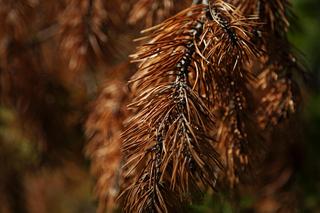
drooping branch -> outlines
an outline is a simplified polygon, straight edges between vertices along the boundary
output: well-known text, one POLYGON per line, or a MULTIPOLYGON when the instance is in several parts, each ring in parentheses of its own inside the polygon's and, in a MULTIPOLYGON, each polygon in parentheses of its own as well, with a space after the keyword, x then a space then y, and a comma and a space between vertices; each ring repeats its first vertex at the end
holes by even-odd
POLYGON ((126 210, 135 210, 139 212, 149 209, 168 212, 169 207, 173 208, 175 204, 166 195, 176 196, 178 201, 183 194, 189 197, 190 187, 198 182, 214 187, 218 162, 216 153, 212 145, 213 139, 211 133, 213 126, 213 118, 208 108, 204 103, 198 92, 193 89, 189 79, 190 72, 194 72, 191 67, 195 53, 195 43, 199 41, 203 28, 201 19, 205 14, 203 6, 198 6, 185 11, 152 29, 148 30, 151 34, 146 37, 150 40, 139 49, 138 53, 133 56, 135 60, 140 62, 139 69, 132 81, 135 98, 131 106, 135 112, 128 122, 127 130, 124 134, 124 151, 128 153, 126 166, 129 174, 133 172, 135 177, 131 186, 126 189, 126 210), (130 200, 137 197, 145 198, 142 202, 138 199, 130 200))
POLYGON ((60 35, 61 44, 60 45, 66 59, 68 59, 69 69, 74 70, 79 70, 85 66, 90 60, 90 55, 95 55, 96 57, 100 57, 104 54, 103 49, 104 46, 108 40, 106 32, 106 24, 108 20, 108 16, 105 4, 102 0, 86 0, 81 2, 74 0, 68 0, 66 7, 59 19, 60 29, 59 35, 60 35))
POLYGON ((133 6, 130 12, 128 22, 131 24, 136 24, 140 22, 143 22, 143 26, 148 27, 150 27, 156 24, 158 24, 162 21, 185 8, 190 4, 191 0, 180 1, 168 0, 140 0, 136 1, 132 1, 133 6))
POLYGON ((205 47, 211 51, 216 48, 216 53, 209 51, 210 57, 203 53, 206 58, 210 58, 210 67, 214 72, 215 94, 214 98, 216 105, 214 109, 218 122, 219 127, 217 133, 218 148, 223 160, 226 170, 225 176, 232 186, 239 181, 239 177, 246 169, 250 163, 249 154, 250 150, 256 142, 248 127, 250 125, 248 104, 251 100, 251 91, 248 90, 247 85, 250 82, 254 82, 254 75, 251 70, 245 69, 246 65, 260 55, 260 52, 251 41, 253 36, 252 31, 257 25, 257 17, 252 16, 248 18, 243 17, 238 11, 233 9, 233 7, 222 2, 217 2, 214 4, 209 3, 210 9, 210 16, 217 25, 213 34, 214 36, 223 38, 211 47, 205 47))
MULTIPOLYGON (((207 185, 215 189, 217 175, 220 169, 220 161, 215 149, 215 119, 212 113, 224 107, 229 109, 227 114, 237 118, 232 128, 232 135, 239 134, 230 144, 239 143, 242 147, 246 144, 244 124, 238 118, 244 114, 243 109, 246 103, 246 94, 245 83, 251 76, 247 71, 242 69, 243 64, 259 53, 250 41, 250 30, 254 24, 254 20, 246 20, 229 5, 221 1, 217 1, 213 4, 207 4, 195 5, 171 18, 159 25, 144 31, 149 34, 138 40, 146 42, 133 57, 135 62, 139 62, 139 69, 133 77, 131 82, 134 99, 130 106, 134 114, 130 117, 124 137, 124 151, 126 155, 126 165, 127 177, 131 176, 132 184, 122 193, 126 197, 125 210, 145 211, 150 208, 159 211, 165 211, 174 206, 170 199, 166 199, 166 195, 177 194, 179 200, 190 199, 190 191, 199 192, 206 190, 207 185), (144 200, 131 200, 138 197, 144 200)), ((237 156, 242 159, 241 163, 246 162, 245 157, 237 156)), ((239 155, 238 151, 232 150, 235 155, 239 155)))
POLYGON ((259 59, 260 68, 257 72, 259 81, 252 87, 257 93, 257 105, 258 105, 256 113, 257 121, 260 127, 263 129, 269 128, 277 125, 282 120, 287 118, 296 111, 299 105, 300 96, 294 78, 295 73, 300 73, 304 72, 295 55, 291 45, 287 37, 287 33, 293 17, 289 1, 285 0, 274 0, 270 1, 260 0, 255 3, 260 20, 264 24, 260 26, 261 37, 259 38, 257 43, 264 52, 259 59))
POLYGON ((86 123, 86 134, 89 140, 88 146, 86 148, 86 154, 92 159, 92 173, 97 177, 96 192, 99 199, 99 203, 98 212, 113 211, 117 207, 116 202, 116 198, 120 189, 122 179, 120 175, 121 161, 122 156, 121 153, 121 147, 122 141, 120 137, 122 129, 123 129, 122 122, 126 115, 126 111, 124 108, 127 98, 128 91, 126 89, 124 82, 114 80, 106 82, 102 92, 95 102, 94 107, 86 123))

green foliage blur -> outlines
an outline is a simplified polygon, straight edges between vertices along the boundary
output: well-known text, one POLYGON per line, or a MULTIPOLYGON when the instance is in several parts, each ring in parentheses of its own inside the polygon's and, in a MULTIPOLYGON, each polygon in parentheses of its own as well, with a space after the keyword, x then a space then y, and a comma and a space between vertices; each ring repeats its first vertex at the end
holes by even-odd
POLYGON ((320 148, 320 43, 319 39, 320 35, 320 0, 294 0, 293 5, 294 11, 298 17, 296 29, 293 29, 291 33, 290 38, 294 45, 304 54, 304 58, 310 73, 310 77, 307 79, 306 94, 303 113, 304 128, 303 129, 305 141, 304 148, 304 161, 301 170, 298 174, 298 183, 297 183, 302 191, 303 205, 303 212, 320 212, 320 158, 319 154, 320 148))

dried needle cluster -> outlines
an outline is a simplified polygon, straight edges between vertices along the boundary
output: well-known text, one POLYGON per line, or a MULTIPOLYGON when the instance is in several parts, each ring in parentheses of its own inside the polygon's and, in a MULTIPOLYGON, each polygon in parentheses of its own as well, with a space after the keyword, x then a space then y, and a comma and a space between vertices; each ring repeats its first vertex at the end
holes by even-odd
MULTIPOLYGON (((261 147, 274 147, 273 135, 280 122, 297 111, 300 98, 298 88, 294 80, 295 72, 301 70, 287 37, 291 14, 289 0, 192 0, 177 1, 169 0, 139 0, 135 1, 77 0, 42 1, 0 0, 0 88, 1 104, 14 108, 27 125, 29 132, 36 132, 38 141, 44 140, 43 150, 59 152, 57 147, 64 147, 65 135, 74 140, 74 130, 80 123, 83 110, 101 76, 106 78, 104 85, 89 114, 85 127, 89 143, 86 148, 86 154, 92 161, 92 173, 97 177, 96 192, 99 202, 98 212, 111 211, 117 207, 123 208, 124 212, 181 212, 188 204, 198 201, 202 194, 217 189, 224 183, 232 188, 244 182, 249 171, 256 174, 255 166, 265 157, 261 147), (143 31, 143 37, 136 40, 140 45, 131 59, 137 66, 137 70, 133 76, 128 66, 122 67, 122 72, 111 69, 118 64, 127 64, 127 57, 109 57, 117 55, 114 46, 122 46, 122 56, 134 46, 125 41, 132 40, 139 26, 151 27, 143 31), (84 72, 93 68, 96 72, 84 72), (129 79, 129 90, 126 84, 129 79), (102 74, 107 70, 107 75, 102 74)), ((290 179, 290 168, 284 175, 286 180, 290 179)), ((278 147, 287 147, 285 142, 278 147)), ((276 179, 277 175, 269 174, 276 179)), ((283 162, 284 167, 289 163, 283 162)))
MULTIPOLYGON (((82 137, 80 128, 85 107, 99 83, 104 82, 101 93, 93 104, 85 125, 85 132, 89 142, 86 148, 86 154, 92 161, 92 173, 97 177, 96 192, 99 202, 98 212, 112 211, 119 206, 125 212, 183 212, 188 204, 198 201, 202 194, 226 185, 234 189, 239 184, 244 184, 249 172, 255 174, 260 200, 277 199, 279 192, 286 194, 285 186, 295 169, 286 158, 292 153, 284 130, 291 127, 289 116, 297 111, 300 99, 298 86, 294 80, 296 71, 302 70, 287 38, 292 15, 289 0, 137 0, 133 1, 101 0, 65 0, 49 1, 27 0, 0 0, 0 111, 4 108, 12 109, 18 120, 36 142, 42 163, 52 163, 51 159, 62 159, 62 150, 71 150, 69 141, 79 141, 82 137), (131 42, 142 26, 151 27, 143 31, 143 37, 136 40, 139 45, 137 52, 130 57, 137 67, 135 74, 131 75, 127 54, 135 46, 131 42), (283 136, 281 143, 275 137, 283 136), (282 120, 286 120, 285 125, 280 125, 282 120), (258 171, 256 165, 263 169, 258 171)), ((10 186, 23 185, 25 172, 30 170, 16 171, 17 181, 12 181, 10 186)), ((12 206, 23 201, 24 193, 13 195, 12 206)), ((4 190, 0 187, 0 200, 11 190, 4 190)), ((284 200, 292 200, 290 192, 284 200)), ((4 149, 0 152, 8 156, 4 149)), ((12 180, 7 175, 4 180, 12 180)))
POLYGON ((133 97, 132 103, 128 106, 134 111, 127 121, 123 145, 124 156, 126 163, 124 167, 125 172, 124 176, 131 180, 131 184, 123 191, 125 211, 143 212, 147 211, 168 212, 177 207, 177 202, 191 201, 193 195, 206 191, 208 187, 215 188, 217 178, 226 167, 227 175, 232 182, 236 182, 238 173, 246 167, 248 163, 247 147, 250 143, 246 123, 246 119, 248 104, 251 94, 246 87, 253 78, 251 70, 245 69, 252 60, 258 56, 259 52, 252 42, 253 38, 253 29, 257 26, 255 17, 244 18, 233 6, 222 1, 213 1, 208 4, 201 4, 195 5, 156 26, 144 31, 146 35, 139 40, 145 43, 138 48, 138 52, 132 56, 135 62, 139 63, 138 70, 130 81, 133 97), (218 151, 224 156, 219 158, 218 151))
POLYGON ((97 56, 102 56, 102 46, 104 48, 108 39, 106 32, 108 18, 108 14, 106 10, 106 3, 102 0, 88 0, 84 1, 68 0, 65 8, 59 19, 61 43, 60 44, 63 52, 68 59, 69 63, 69 68, 72 70, 79 70, 91 60, 93 59, 89 57, 91 51, 97 56))
POLYGON ((34 3, 31 1, 19 1, 1 0, 0 3, 1 7, 0 8, 0 20, 1 28, 0 37, 1 45, 4 45, 5 40, 4 39, 10 40, 11 39, 20 39, 24 37, 26 35, 27 31, 28 18, 32 14, 32 10, 34 7, 34 3))
POLYGON ((276 0, 268 1, 262 0, 260 1, 252 0, 244 2, 238 1, 234 1, 234 5, 236 5, 242 13, 247 15, 254 14, 259 17, 260 26, 256 28, 254 32, 256 35, 254 42, 256 46, 263 51, 259 58, 253 63, 252 67, 257 77, 257 81, 252 84, 252 89, 256 90, 257 112, 257 118, 259 126, 263 129, 275 126, 282 120, 288 118, 289 115, 295 112, 299 101, 299 92, 293 79, 294 71, 297 70, 301 72, 303 68, 297 61, 287 37, 287 32, 293 15, 290 9, 290 4, 288 0, 276 0))
POLYGON ((113 80, 105 83, 105 86, 93 107, 92 112, 86 122, 86 134, 89 140, 89 144, 86 148, 86 152, 92 161, 92 173, 98 177, 96 187, 96 193, 99 198, 99 203, 98 212, 103 212, 107 209, 112 210, 116 205, 115 201, 120 189, 120 167, 122 166, 121 161, 121 147, 122 141, 120 137, 122 129, 122 121, 126 113, 124 107, 127 100, 127 90, 124 82, 113 80))
POLYGON ((185 0, 185 1, 163 0, 156 0, 158 1, 150 0, 140 0, 136 1, 132 1, 133 5, 131 12, 130 10, 129 18, 128 22, 131 24, 135 24, 141 21, 143 21, 145 26, 150 27, 162 21, 166 18, 168 18, 173 14, 177 13, 178 12, 182 9, 187 7, 191 1, 185 0))
POLYGON ((267 1, 260 5, 260 11, 259 15, 261 20, 266 23, 261 29, 262 34, 261 43, 259 44, 266 54, 263 54, 259 61, 264 61, 263 65, 259 71, 258 80, 256 87, 261 96, 259 106, 257 112, 259 123, 262 128, 275 126, 282 120, 288 118, 290 114, 294 113, 297 109, 299 101, 299 91, 293 78, 295 71, 302 72, 303 69, 296 59, 286 35, 289 27, 289 21, 291 13, 289 9, 289 1, 277 1, 267 1))

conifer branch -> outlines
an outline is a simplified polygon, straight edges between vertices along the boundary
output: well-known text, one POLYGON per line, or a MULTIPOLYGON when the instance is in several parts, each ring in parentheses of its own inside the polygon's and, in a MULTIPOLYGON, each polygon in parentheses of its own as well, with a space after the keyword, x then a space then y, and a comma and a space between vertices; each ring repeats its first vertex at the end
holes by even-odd
POLYGON ((131 24, 136 24, 140 22, 143 22, 143 26, 148 27, 150 27, 156 24, 158 24, 162 21, 174 14, 184 9, 189 5, 190 1, 188 0, 183 1, 165 0, 140 0, 136 1, 133 1, 133 6, 129 14, 128 23, 131 24))
POLYGON ((290 26, 289 21, 292 17, 292 13, 290 9, 290 3, 286 0, 274 0, 272 1, 260 1, 259 8, 259 14, 260 18, 265 24, 261 29, 263 35, 260 41, 261 48, 265 49, 265 52, 260 59, 262 66, 258 77, 259 81, 255 86, 255 87, 260 95, 260 101, 257 111, 258 124, 264 129, 267 127, 276 126, 280 121, 289 117, 289 115, 294 113, 298 107, 300 98, 299 97, 299 91, 293 78, 295 71, 302 73, 304 69, 298 64, 297 59, 292 50, 291 45, 286 36, 289 26, 290 26))
MULTIPOLYGON (((83 160, 79 155, 83 144, 81 126, 83 114, 89 113, 85 126, 88 143, 85 148, 86 156, 92 161, 91 171, 96 180, 95 193, 99 202, 98 212, 111 212, 119 208, 125 212, 186 212, 185 208, 191 203, 199 201, 205 193, 217 190, 226 183, 237 194, 236 187, 241 184, 241 189, 248 187, 245 183, 247 177, 254 174, 254 181, 250 180, 250 190, 258 200, 277 199, 276 205, 281 206, 286 198, 280 198, 294 174, 296 162, 292 162, 292 134, 298 128, 295 120, 301 98, 295 75, 303 70, 287 36, 293 18, 289 0, 135 0, 131 1, 75 0, 42 1, 28 0, 0 0, 0 114, 4 106, 15 117, 14 124, 26 130, 26 141, 37 142, 36 148, 40 159, 35 160, 41 166, 74 157, 83 160), (128 65, 127 53, 135 46, 130 42, 142 26, 151 27, 142 31, 142 37, 135 40, 140 44, 131 58, 137 65, 135 75, 128 65), (88 112, 85 107, 101 82, 104 82, 99 95, 88 112), (87 67, 95 72, 65 72, 66 70, 85 71, 87 67), (126 84, 129 78, 129 90, 126 84)), ((17 183, 29 190, 33 188, 25 178, 31 170, 20 171, 21 165, 17 163, 19 169, 5 168, 4 180, 10 180, 10 173, 20 177, 17 183)), ((19 201, 25 197, 30 201, 34 196, 10 194, 11 186, 0 194, 0 203, 11 196, 19 201)), ((4 149, 0 152, 11 161, 8 150, 4 149)), ((46 189, 48 184, 44 181, 38 189, 46 189)), ((12 146, 5 141, 5 148, 12 146)), ((26 147, 22 147, 23 155, 26 147)), ((7 140, 7 136, 0 139, 7 140)))
POLYGON ((12 40, 22 41, 27 37, 29 22, 31 19, 34 6, 35 5, 28 1, 19 0, 15 1, 5 0, 0 0, 0 24, 1 28, 0 37, 0 45, 5 38, 12 40))
POLYGON ((248 160, 240 152, 247 142, 245 137, 246 133, 240 118, 243 113, 243 108, 246 104, 246 90, 245 83, 251 76, 247 71, 242 69, 243 64, 259 53, 250 41, 250 30, 254 25, 254 21, 245 19, 234 10, 232 6, 221 1, 217 1, 212 4, 206 5, 195 5, 171 18, 159 25, 143 31, 150 34, 138 40, 146 40, 146 44, 141 46, 133 57, 134 61, 139 63, 139 69, 131 81, 133 94, 135 98, 130 106, 135 113, 130 117, 124 137, 124 144, 123 148, 126 153, 126 164, 127 176, 134 175, 132 185, 124 191, 126 199, 126 210, 144 211, 149 208, 167 211, 166 194, 170 194, 168 190, 179 195, 181 200, 193 190, 198 191, 204 191, 203 185, 215 188, 215 183, 218 172, 221 167, 219 158, 214 147, 215 120, 212 112, 223 107, 228 108, 227 115, 232 116, 234 123, 228 123, 231 127, 233 141, 231 147, 238 147, 233 151, 244 165, 248 160), (146 197, 143 201, 131 200, 132 197, 146 197), (228 83, 223 86, 221 82, 228 83))
POLYGON ((105 30, 108 19, 108 14, 105 8, 105 3, 101 0, 88 0, 84 1, 68 0, 66 7, 59 19, 60 29, 59 33, 61 42, 60 45, 65 57, 69 59, 69 66, 70 70, 79 70, 85 66, 92 58, 90 58, 90 53, 94 53, 95 56, 100 57, 104 54, 102 48, 108 40, 108 37, 105 30))
POLYGON ((121 147, 122 142, 120 135, 123 128, 122 125, 122 120, 126 117, 125 103, 127 99, 127 92, 125 84, 120 81, 107 81, 102 92, 95 102, 92 112, 86 122, 86 134, 89 140, 88 146, 86 148, 86 155, 92 159, 92 173, 97 177, 96 192, 99 199, 99 206, 97 212, 113 211, 117 207, 116 202, 116 198, 120 189, 122 180, 121 175, 121 170, 119 169, 122 165, 121 158, 122 160, 121 147))

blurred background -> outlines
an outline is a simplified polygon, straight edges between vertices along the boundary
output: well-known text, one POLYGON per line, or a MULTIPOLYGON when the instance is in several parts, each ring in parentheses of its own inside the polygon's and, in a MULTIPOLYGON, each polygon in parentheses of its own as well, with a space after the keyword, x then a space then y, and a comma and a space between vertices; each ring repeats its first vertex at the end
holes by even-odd
MULTIPOLYGON (((138 30, 129 24, 124 27, 120 24, 123 20, 120 14, 111 14, 105 19, 103 11, 95 10, 100 19, 94 22, 99 27, 105 22, 114 27, 115 31, 108 31, 108 38, 104 38, 99 31, 93 30, 87 49, 76 42, 82 39, 81 34, 87 30, 86 26, 79 27, 80 19, 77 14, 82 11, 82 3, 70 0, 69 5, 78 4, 78 10, 74 11, 62 1, 49 1, 40 3, 36 0, 25 3, 18 1, 13 6, 0 0, 0 64, 1 88, 0 123, 0 213, 85 213, 96 212, 97 202, 94 191, 95 179, 90 173, 90 162, 85 156, 86 139, 83 127, 91 108, 91 104, 102 88, 113 80, 125 81, 130 75, 132 68, 127 63, 127 57, 134 49, 134 45, 128 45, 132 39, 138 36, 138 30), (38 7, 47 8, 36 14, 32 10, 38 7), (64 61, 64 53, 72 56, 70 61, 64 61), (17 8, 8 15, 5 10, 10 7, 17 8), (56 15, 61 8, 65 8, 60 17, 56 15), (69 36, 76 39, 74 43, 68 41, 69 36), (4 17, 12 21, 5 25, 4 17), (74 21, 67 22, 63 17, 68 17, 74 21), (47 40, 55 40, 61 46, 47 40), (33 27, 26 29, 31 22, 33 27), (10 5, 6 9, 3 4, 10 5), (104 49, 108 52, 100 54, 104 49), (7 74, 7 70, 15 75, 7 74), (81 52, 77 56, 74 52, 81 52), (69 31, 71 25, 74 29, 69 31)), ((293 162, 294 168, 283 174, 290 176, 290 184, 286 185, 280 194, 281 202, 294 196, 298 212, 320 212, 320 43, 320 0, 292 0, 293 8, 297 18, 291 29, 289 37, 301 57, 309 72, 302 83, 303 105, 299 121, 300 135, 300 142, 292 147, 284 147, 282 161, 293 162)), ((207 195, 203 204, 190 206, 190 212, 273 212, 277 207, 277 197, 261 195, 258 200, 250 189, 236 195, 224 193, 218 196, 207 195)), ((297 135, 293 132, 289 132, 284 138, 289 139, 297 135)), ((128 6, 122 4, 120 9, 126 11, 128 6)), ((277 187, 271 184, 267 191, 277 187)))
POLYGON ((302 152, 303 150, 303 159, 301 167, 297 174, 297 184, 301 191, 303 202, 302 210, 306 212, 320 212, 320 156, 317 154, 320 149, 319 137, 320 137, 320 73, 320 64, 319 66, 320 55, 319 50, 320 46, 320 42, 317 41, 320 31, 320 15, 319 11, 320 7, 320 2, 316 0, 295 0, 293 3, 293 8, 298 18, 297 21, 297 27, 292 30, 290 37, 295 46, 302 52, 306 64, 311 73, 311 77, 307 84, 308 89, 305 97, 303 113, 303 123, 304 142, 302 152))

